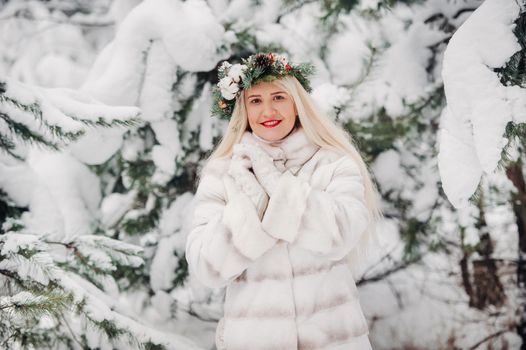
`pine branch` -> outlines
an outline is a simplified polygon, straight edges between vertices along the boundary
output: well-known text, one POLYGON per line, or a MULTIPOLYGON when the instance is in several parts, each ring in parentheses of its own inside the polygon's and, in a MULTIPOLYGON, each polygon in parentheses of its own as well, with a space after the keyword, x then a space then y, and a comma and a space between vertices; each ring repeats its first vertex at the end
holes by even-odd
POLYGON ((0 21, 4 21, 9 20, 15 18, 22 18, 30 21, 41 22, 49 22, 55 24, 63 24, 84 27, 93 28, 113 26, 115 25, 115 21, 111 19, 98 18, 97 20, 91 20, 87 18, 68 19, 66 20, 57 16, 53 17, 37 17, 30 14, 26 12, 20 12, 0 17, 0 21))
MULTIPOLYGON (((57 150, 60 148, 58 143, 47 140, 43 135, 36 134, 34 131, 30 130, 28 126, 10 119, 8 115, 0 112, 0 118, 3 119, 9 130, 11 131, 12 135, 25 141, 28 141, 53 150, 57 150)), ((1 135, 3 142, 2 142, 8 150, 14 149, 16 145, 12 138, 8 140, 7 135, 1 135)))
POLYGON ((511 331, 510 329, 503 329, 489 335, 482 339, 478 342, 470 347, 469 346, 469 350, 474 350, 478 348, 481 345, 490 340, 498 337, 501 335, 511 331))
POLYGON ((117 240, 102 236, 94 235, 84 235, 75 238, 74 240, 68 242, 46 241, 50 244, 58 244, 63 246, 71 252, 73 258, 64 263, 57 263, 59 267, 65 270, 71 271, 85 278, 102 290, 104 289, 103 281, 109 276, 114 279, 123 278, 137 279, 137 275, 142 276, 142 268, 144 264, 144 260, 141 256, 143 252, 141 247, 133 245, 117 240), (128 269, 135 275, 122 276, 116 271, 124 271, 128 269))
POLYGON ((66 320, 63 314, 62 313, 59 317, 62 321, 63 324, 67 326, 66 327, 68 330, 70 334, 72 339, 82 348, 84 347, 83 345, 78 339, 76 335, 72 329, 71 328, 69 324, 66 320))
POLYGON ((519 16, 515 21, 515 27, 513 31, 520 45, 521 49, 511 56, 504 67, 493 70, 499 74, 501 83, 506 86, 518 86, 526 89, 526 11, 522 11, 519 16))
POLYGON ((38 318, 45 314, 56 316, 58 315, 68 308, 72 301, 72 295, 58 292, 57 290, 38 295, 25 291, 23 291, 11 297, 0 297, 0 312, 4 313, 4 317, 10 317, 15 315, 24 318, 38 318))
MULTIPOLYGON (((0 237, 0 272, 23 291, 13 296, 0 297, 0 325, 8 326, 4 323, 15 317, 20 322, 29 324, 43 315, 52 315, 72 333, 66 338, 85 345, 66 322, 64 315, 73 311, 72 307, 111 340, 118 340, 125 336, 127 341, 135 348, 148 346, 137 339, 135 331, 140 326, 139 322, 131 330, 126 326, 135 322, 113 311, 113 305, 108 305, 104 293, 75 274, 67 274, 67 270, 71 270, 72 262, 66 255, 80 255, 86 260, 85 265, 93 270, 98 269, 101 275, 111 276, 113 269, 99 268, 106 261, 98 259, 103 255, 113 264, 119 266, 127 265, 137 268, 145 262, 138 256, 143 248, 106 237, 89 235, 77 237, 69 242, 46 241, 44 237, 25 233, 8 232, 0 237), (69 253, 55 262, 47 252, 52 244, 59 244, 65 247, 69 253)), ((9 328, 6 335, 0 335, 0 339, 5 344, 13 344, 22 338, 31 336, 21 324, 19 327, 9 328)), ((34 334, 33 339, 38 342, 38 334, 34 334)))
MULTIPOLYGON (((25 104, 18 101, 8 96, 4 95, 0 95, 0 105, 5 107, 10 106, 14 107, 20 111, 28 113, 34 117, 41 125, 44 129, 49 131, 52 135, 58 138, 63 138, 72 141, 76 139, 83 134, 83 130, 79 130, 75 132, 71 132, 65 131, 60 126, 54 125, 49 124, 43 117, 43 113, 41 109, 40 104, 36 102, 29 104, 25 104)), ((11 118, 6 115, 5 118, 11 118)))
POLYGON ((0 134, 0 146, 2 150, 18 159, 23 158, 17 154, 16 149, 19 140, 54 150, 58 150, 67 143, 74 141, 85 134, 86 127, 132 127, 138 125, 142 122, 138 119, 139 109, 132 107, 123 107, 105 106, 72 90, 64 89, 43 89, 5 80, 0 80, 0 119, 5 125, 5 129, 10 131, 0 134))
POLYGON ((120 126, 125 127, 130 127, 139 126, 143 125, 143 121, 137 118, 133 118, 125 120, 118 119, 114 119, 108 122, 103 116, 99 117, 94 120, 86 119, 79 118, 71 115, 67 115, 72 119, 89 126, 97 127, 104 127, 108 128, 120 126))

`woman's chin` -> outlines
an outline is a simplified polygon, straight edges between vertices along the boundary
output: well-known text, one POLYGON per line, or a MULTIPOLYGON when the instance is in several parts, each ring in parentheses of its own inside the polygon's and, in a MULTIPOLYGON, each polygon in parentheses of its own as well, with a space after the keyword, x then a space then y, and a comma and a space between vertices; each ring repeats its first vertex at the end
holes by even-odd
POLYGON ((264 128, 266 127, 257 128, 254 132, 258 137, 266 141, 277 141, 281 140, 287 136, 288 135, 290 131, 288 133, 280 124, 278 127, 277 125, 276 130, 264 128))

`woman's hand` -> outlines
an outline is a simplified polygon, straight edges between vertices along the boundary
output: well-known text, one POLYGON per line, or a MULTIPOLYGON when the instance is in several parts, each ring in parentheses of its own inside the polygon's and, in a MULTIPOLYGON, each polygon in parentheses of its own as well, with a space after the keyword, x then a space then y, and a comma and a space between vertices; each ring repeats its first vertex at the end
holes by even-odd
POLYGON ((228 173, 234 180, 241 189, 242 192, 249 197, 261 217, 266 207, 267 195, 262 187, 254 175, 249 169, 252 164, 250 159, 244 158, 236 154, 233 154, 232 159, 229 166, 228 173))
POLYGON ((245 159, 249 159, 256 178, 269 196, 271 196, 276 186, 281 173, 275 166, 271 157, 263 150, 258 146, 254 144, 236 144, 233 149, 233 153, 236 158, 245 159))

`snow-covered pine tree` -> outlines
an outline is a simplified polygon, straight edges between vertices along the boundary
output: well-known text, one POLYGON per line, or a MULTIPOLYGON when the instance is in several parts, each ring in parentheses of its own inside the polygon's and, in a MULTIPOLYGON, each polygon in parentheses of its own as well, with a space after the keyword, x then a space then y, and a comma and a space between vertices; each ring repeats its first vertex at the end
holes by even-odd
MULTIPOLYGON (((152 2, 146 1, 134 11, 74 18, 77 23, 105 19, 110 23, 115 18, 115 39, 100 55, 83 89, 109 104, 137 105, 143 109, 144 125, 124 133, 88 135, 83 145, 71 147, 78 157, 95 169, 103 184, 102 224, 112 237, 139 244, 145 248, 146 269, 139 278, 132 278, 118 297, 132 305, 129 311, 162 330, 187 334, 208 347, 212 342, 215 322, 220 316, 221 291, 208 292, 190 278, 180 287, 187 273, 182 254, 187 228, 185 224, 196 172, 201 162, 223 131, 224 123, 209 117, 209 89, 215 78, 214 66, 224 58, 235 59, 257 51, 270 49, 287 52, 293 60, 311 60, 319 70, 313 81, 315 99, 326 111, 348 127, 371 164, 382 193, 387 216, 383 231, 385 259, 366 272, 360 286, 365 312, 371 321, 371 337, 375 348, 412 346, 421 348, 452 347, 469 348, 485 339, 479 339, 480 330, 497 335, 495 346, 516 344, 515 331, 505 329, 505 325, 514 320, 513 295, 493 314, 494 304, 481 311, 469 307, 469 289, 463 283, 465 270, 472 276, 474 251, 481 241, 479 232, 488 232, 496 243, 492 258, 505 260, 509 240, 498 232, 513 232, 514 217, 506 214, 509 209, 508 195, 497 196, 486 190, 484 211, 473 204, 468 210, 454 211, 442 192, 436 164, 439 117, 445 103, 440 72, 443 52, 451 36, 482 1, 248 1, 217 1, 157 2, 165 16, 156 13, 152 2), (216 36, 188 24, 184 17, 193 19, 192 6, 214 16, 193 20, 199 27, 216 21, 226 30, 210 29, 216 36), (85 152, 90 136, 102 151, 94 155, 85 152), (214 61, 208 65, 196 57, 180 56, 198 52, 214 61), (155 24, 139 26, 142 20, 147 17, 157 20, 155 24), (190 68, 184 64, 193 59, 201 66, 190 68), (177 39, 180 32, 190 35, 188 41, 177 39), (487 219, 485 229, 480 224, 482 211, 487 219), (207 55, 221 45, 228 50, 207 55), (173 26, 164 25, 166 17, 171 17, 173 26), (195 319, 210 321, 196 325, 195 319)), ((21 52, 21 61, 14 60, 19 75, 35 77, 34 69, 25 63, 31 60, 21 52)), ((89 57, 94 53, 75 46, 71 56, 89 57)), ((95 35, 84 27, 90 42, 105 43, 107 38, 95 35)), ((497 184, 510 186, 499 180, 485 185, 488 190, 497 184)), ((122 10, 124 2, 114 1, 122 10)))
MULTIPOLYGON (((501 160, 507 176, 515 188, 510 192, 510 201, 516 219, 518 238, 517 286, 521 292, 521 303, 519 321, 516 327, 517 331, 521 338, 524 347, 526 343, 526 166, 526 122, 517 122, 512 121, 507 123, 504 138, 508 140, 506 147, 504 148, 501 160), (510 157, 507 150, 512 146, 514 149, 515 157, 510 157)), ((503 85, 510 86, 517 86, 526 90, 526 8, 523 7, 514 22, 515 24, 514 33, 520 45, 520 50, 514 53, 504 67, 495 70, 500 74, 500 80, 503 85)))
MULTIPOLYGON (((454 32, 479 5, 481 1, 361 2, 347 8, 344 3, 300 2, 284 3, 208 3, 209 8, 226 29, 223 39, 230 47, 230 52, 216 56, 217 64, 223 58, 235 59, 260 50, 270 49, 287 52, 292 59, 309 60, 317 64, 318 74, 314 79, 314 96, 325 110, 349 128, 371 164, 383 196, 391 235, 396 236, 381 264, 368 271, 361 282, 362 288, 373 290, 395 278, 406 282, 394 285, 393 305, 406 305, 403 319, 389 306, 370 313, 378 319, 372 332, 376 346, 428 346, 435 343, 434 334, 424 337, 414 326, 414 314, 424 306, 440 320, 449 323, 447 327, 435 327, 428 319, 421 327, 440 329, 439 333, 445 344, 448 338, 458 346, 471 346, 478 341, 476 331, 458 340, 454 334, 461 322, 450 318, 456 307, 434 298, 434 290, 447 284, 453 305, 464 305, 463 297, 470 293, 462 283, 465 252, 478 243, 467 240, 480 235, 479 214, 455 211, 441 190, 436 158, 439 120, 445 104, 441 73, 441 60, 446 45, 454 32), (425 298, 417 298, 415 291, 423 281, 412 282, 411 274, 434 276, 425 288, 425 298), (415 330, 406 334, 396 331, 403 328, 415 330), (382 336, 391 332, 400 336, 386 338, 382 336)), ((185 159, 175 167, 163 165, 155 150, 165 145, 155 119, 141 137, 125 134, 123 146, 115 155, 144 160, 155 180, 162 171, 184 194, 160 204, 167 196, 153 194, 161 188, 147 177, 137 173, 127 176, 126 165, 107 168, 104 174, 122 174, 121 178, 107 177, 111 194, 105 199, 108 209, 108 217, 114 218, 115 237, 140 243, 150 249, 151 263, 146 281, 155 294, 142 312, 153 315, 152 322, 164 320, 164 327, 191 332, 174 319, 190 320, 184 310, 204 320, 213 320, 219 318, 220 291, 211 295, 203 290, 191 279, 180 289, 181 276, 187 275, 182 254, 186 230, 184 218, 190 198, 189 193, 199 163, 222 133, 223 122, 209 118, 209 83, 214 83, 215 70, 195 74, 189 69, 177 70, 193 84, 180 84, 184 79, 178 76, 173 90, 158 89, 161 79, 151 79, 147 68, 156 51, 154 40, 145 60, 134 66, 140 78, 130 75, 143 86, 126 91, 141 91, 129 97, 138 99, 142 110, 155 106, 170 106, 144 114, 155 116, 161 111, 176 123, 166 122, 174 131, 180 152, 172 154, 168 159, 185 159), (149 195, 138 208, 131 207, 133 191, 127 189, 142 184, 151 185, 149 195), (158 274, 161 266, 171 266, 168 274, 158 274), (139 228, 135 237, 126 232, 134 227, 139 228), (185 141, 184 135, 193 135, 194 142, 185 141)), ((476 325, 487 329, 510 320, 508 312, 490 319, 486 309, 462 311, 467 315, 489 320, 476 325)), ((117 51, 108 48, 105 67, 120 59, 117 51)), ((128 15, 130 21, 148 8, 144 5, 128 15)), ((87 89, 109 92, 110 89, 91 88, 88 80, 87 89)), ((124 81, 124 76, 115 76, 115 81, 124 81)), ((511 304, 504 304, 504 310, 512 309, 511 304)), ((118 92, 112 101, 119 101, 118 92)), ((113 158, 101 167, 112 164, 113 158)), ((114 46, 120 41, 117 35, 114 46)))
MULTIPOLYGON (((392 301, 393 305, 406 305, 404 321, 389 305, 371 314, 377 319, 372 334, 377 346, 436 346, 435 332, 426 337, 414 327, 414 313, 422 311, 422 305, 449 325, 433 327, 428 319, 422 327, 438 329, 444 347, 449 340, 459 346, 470 346, 479 341, 476 331, 456 340, 454 332, 463 323, 450 318, 457 311, 445 301, 434 299, 434 290, 447 285, 453 297, 451 303, 462 305, 466 290, 461 283, 463 276, 459 273, 465 254, 462 232, 478 233, 479 228, 471 213, 457 213, 441 191, 439 174, 437 170, 437 135, 440 115, 445 105, 441 74, 441 60, 446 45, 453 33, 479 5, 481 1, 411 2, 391 2, 388 12, 380 2, 357 3, 349 8, 334 7, 326 2, 287 2, 284 7, 277 3, 225 4, 209 4, 228 29, 235 34, 229 58, 234 59, 265 48, 285 51, 294 59, 314 61, 319 72, 314 81, 314 96, 325 110, 347 126, 365 152, 377 178, 384 198, 391 234, 399 236, 379 265, 365 275, 360 284, 373 290, 392 278, 406 281, 390 287, 396 291, 392 301), (412 282, 411 274, 434 276, 425 288, 426 298, 419 298, 415 292, 424 281, 412 282), (397 329, 414 329, 405 336, 397 329), (385 338, 389 331, 400 336, 385 338)), ((179 300, 192 299, 190 312, 207 319, 217 317, 217 309, 203 309, 197 298, 206 301, 207 294, 195 295, 194 280, 187 284, 194 294, 189 297, 180 290, 169 290, 179 300)), ((490 318, 488 309, 463 311, 468 315, 489 320, 476 325, 489 330, 494 324, 504 324, 510 320, 508 313, 490 318)), ((210 130, 204 115, 208 110, 201 107, 201 112, 191 115, 201 123, 199 131, 210 130)), ((510 299, 503 310, 511 310, 514 299, 510 299)))
MULTIPOLYGON (((464 283, 471 287, 470 306, 483 308, 489 304, 499 306, 505 294, 515 299, 517 313, 510 320, 508 327, 489 335, 487 340, 507 331, 515 331, 520 338, 523 349, 526 345, 526 295, 525 291, 526 223, 525 151, 526 121, 526 2, 487 0, 460 28, 451 41, 444 60, 444 78, 448 107, 448 112, 444 113, 440 152, 440 170, 447 196, 457 208, 462 209, 475 202, 478 210, 479 240, 474 243, 465 257, 474 263, 473 278, 465 278, 464 283), (514 228, 501 234, 511 235, 513 231, 517 232, 516 255, 502 258, 491 255, 498 243, 490 234, 488 209, 495 205, 496 200, 506 205, 514 228), (516 288, 504 291, 499 279, 497 267, 509 265, 514 266, 516 288), (480 284, 493 287, 488 293, 480 293, 480 284), (474 46, 468 46, 475 38, 483 38, 474 46), (480 271, 487 271, 484 277, 480 278, 480 271), (469 171, 458 172, 458 168, 469 171), (477 257, 469 256, 477 252, 477 257)), ((470 274, 466 268, 463 273, 470 274)))
POLYGON ((142 246, 144 250, 145 268, 128 285, 120 297, 134 307, 132 312, 157 329, 174 334, 196 331, 189 314, 193 312, 187 290, 176 298, 187 275, 184 248, 187 221, 199 162, 212 147, 226 122, 209 119, 210 99, 210 71, 228 55, 227 40, 223 26, 218 22, 205 2, 193 1, 185 2, 163 1, 143 1, 126 14, 118 14, 124 19, 117 25, 115 37, 103 50, 95 62, 87 79, 80 89, 111 105, 122 104, 140 106, 143 124, 120 134, 89 133, 86 138, 75 144, 73 153, 95 171, 101 179, 103 197, 100 208, 102 228, 110 237, 142 246), (102 148, 96 156, 86 151, 95 144, 102 148))
MULTIPOLYGON (((46 189, 53 198, 51 214, 43 204, 31 212, 32 225, 62 230, 62 226, 69 227, 64 234, 88 234, 90 230, 145 246, 143 257, 146 264, 140 268, 117 266, 111 274, 120 280, 107 293, 122 304, 130 305, 124 314, 154 323, 157 329, 166 329, 165 334, 145 326, 144 337, 166 339, 170 348, 191 349, 195 347, 177 335, 176 321, 183 329, 189 325, 174 319, 175 299, 168 294, 175 279, 177 286, 185 278, 184 238, 179 232, 183 216, 179 212, 187 206, 194 183, 185 179, 186 173, 196 175, 184 153, 197 165, 199 150, 195 143, 207 144, 212 133, 199 133, 194 129, 199 122, 193 118, 185 122, 199 90, 195 87, 205 81, 196 72, 201 66, 211 70, 225 53, 221 48, 223 28, 210 16, 206 16, 208 10, 202 1, 183 5, 172 1, 146 1, 126 19, 126 14, 135 4, 116 1, 108 12, 99 16, 72 8, 65 10, 59 3, 47 4, 38 3, 12 4, 13 20, 4 29, 18 28, 21 32, 41 29, 41 20, 61 24, 54 26, 50 38, 43 33, 40 41, 54 45, 33 46, 31 50, 21 50, 19 62, 16 43, 4 51, 5 66, 18 77, 39 80, 43 75, 46 83, 52 85, 75 85, 78 75, 63 76, 58 70, 53 76, 35 74, 33 67, 23 64, 41 58, 35 64, 37 68, 52 57, 74 72, 83 72, 82 58, 94 54, 85 48, 108 40, 103 35, 108 28, 98 28, 102 18, 120 28, 121 21, 124 28, 100 56, 82 90, 111 105, 139 105, 143 110, 141 123, 129 129, 115 128, 86 130, 82 138, 66 147, 71 157, 32 159, 40 176, 50 180, 46 189), (48 160, 66 172, 49 174, 48 160), (193 43, 202 43, 206 49, 199 52, 187 49, 193 43), (151 32, 144 34, 144 20, 149 20, 151 32), (182 38, 190 26, 195 35, 182 38), (100 174, 102 189, 93 172, 100 174), (77 24, 84 27, 82 31, 70 27, 77 24), (70 37, 78 39, 70 45, 66 44, 70 37), (75 157, 84 161, 90 168, 78 163, 75 157), (101 202, 99 190, 108 197, 101 202), (119 287, 127 292, 118 297, 119 287), (181 158, 175 170, 176 155, 181 158), (180 260, 182 269, 176 272, 180 260), (56 39, 65 37, 66 43, 56 39)), ((111 342, 90 336, 90 347, 109 347, 111 342)), ((137 328, 132 325, 128 329, 133 332, 137 328)), ((205 100, 202 108, 209 110, 205 100)), ((89 6, 90 2, 82 2, 82 6, 89 6)))
MULTIPOLYGON (((443 191, 437 165, 439 127, 446 102, 442 86, 441 63, 445 47, 452 35, 481 3, 477 1, 453 2, 440 2, 428 1, 408 7, 400 3, 392 7, 392 13, 406 24, 398 27, 389 12, 374 18, 386 27, 376 32, 367 21, 367 16, 359 16, 356 11, 345 19, 344 25, 350 30, 338 43, 336 51, 351 54, 341 63, 359 62, 359 58, 365 57, 362 68, 345 75, 352 83, 347 85, 353 96, 346 105, 345 101, 336 104, 335 114, 338 119, 348 119, 347 126, 369 156, 385 202, 386 217, 395 220, 404 245, 403 254, 388 254, 387 259, 395 260, 376 271, 369 271, 361 282, 367 284, 387 277, 400 278, 401 269, 411 273, 426 271, 427 280, 441 280, 441 285, 430 283, 421 289, 429 302, 422 305, 436 316, 448 319, 454 307, 447 305, 445 313, 435 306, 461 303, 458 294, 468 295, 467 305, 474 309, 462 311, 464 315, 479 315, 489 323, 477 322, 492 336, 480 338, 474 333, 464 331, 462 339, 455 337, 454 320, 441 328, 442 340, 460 347, 517 343, 514 325, 517 319, 513 314, 517 300, 516 289, 506 275, 515 258, 514 251, 509 249, 508 242, 514 240, 500 234, 513 232, 514 218, 507 214, 501 214, 511 207, 507 200, 510 187, 501 176, 484 185, 488 194, 483 202, 474 201, 468 210, 458 211, 454 209, 443 191), (438 302, 437 291, 447 284, 457 294, 438 302), (374 33, 360 37, 360 33, 366 30, 374 33), (495 194, 495 187, 500 187, 501 195, 495 194), (496 308, 502 311, 499 315, 491 312, 496 308), (447 256, 448 262, 440 261, 447 256), (411 266, 413 260, 417 265, 411 266)), ((410 304, 408 296, 412 293, 400 284, 395 284, 391 287, 400 291, 399 304, 410 304)), ((426 346, 427 341, 421 335, 407 338, 406 346, 426 346)), ((335 64, 330 55, 331 41, 328 41, 327 67, 335 64)), ((324 96, 346 96, 336 93, 339 89, 333 89, 324 96)), ((381 329, 388 323, 380 321, 374 324, 381 329)), ((496 41, 487 46, 493 50, 498 45, 496 41)), ((387 314, 379 310, 377 317, 384 318, 387 314)), ((474 32, 471 40, 484 34, 474 32)), ((405 314, 410 313, 411 306, 407 305, 405 314)), ((472 72, 468 67, 462 66, 462 70, 472 72)), ((467 164, 456 164, 465 170, 467 164)), ((449 179, 459 184, 458 177, 449 179)), ((333 80, 343 79, 335 74, 333 80)), ((467 54, 459 48, 459 54, 467 54)), ((457 60, 464 62, 461 56, 457 60)), ((457 78, 459 84, 463 78, 457 78)))
POLYGON ((106 106, 85 95, 69 89, 47 89, 30 86, 10 80, 2 80, 0 84, 0 141, 0 205, 2 209, 0 236, 0 346, 4 348, 18 348, 23 347, 64 349, 105 347, 111 344, 125 348, 154 347, 178 344, 187 348, 192 348, 191 343, 182 341, 174 343, 165 337, 155 337, 155 332, 146 336, 142 334, 141 325, 125 314, 111 297, 118 288, 119 276, 115 274, 116 269, 134 271, 143 267, 142 251, 140 247, 99 235, 94 234, 62 236, 56 233, 28 227, 27 222, 32 213, 34 203, 29 198, 37 179, 27 161, 33 154, 35 148, 56 152, 83 135, 87 128, 129 126, 137 124, 138 109, 133 107, 116 107, 106 106))

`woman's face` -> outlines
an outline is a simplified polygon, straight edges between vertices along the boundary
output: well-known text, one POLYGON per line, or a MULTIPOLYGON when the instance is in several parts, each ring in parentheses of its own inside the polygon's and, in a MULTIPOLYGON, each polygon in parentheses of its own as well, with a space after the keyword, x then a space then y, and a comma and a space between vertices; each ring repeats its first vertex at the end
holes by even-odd
POLYGON ((253 132, 258 136, 268 141, 275 141, 280 140, 288 135, 293 128, 297 117, 297 111, 293 100, 284 89, 270 82, 261 82, 244 91, 245 103, 248 116, 248 122, 253 132))

